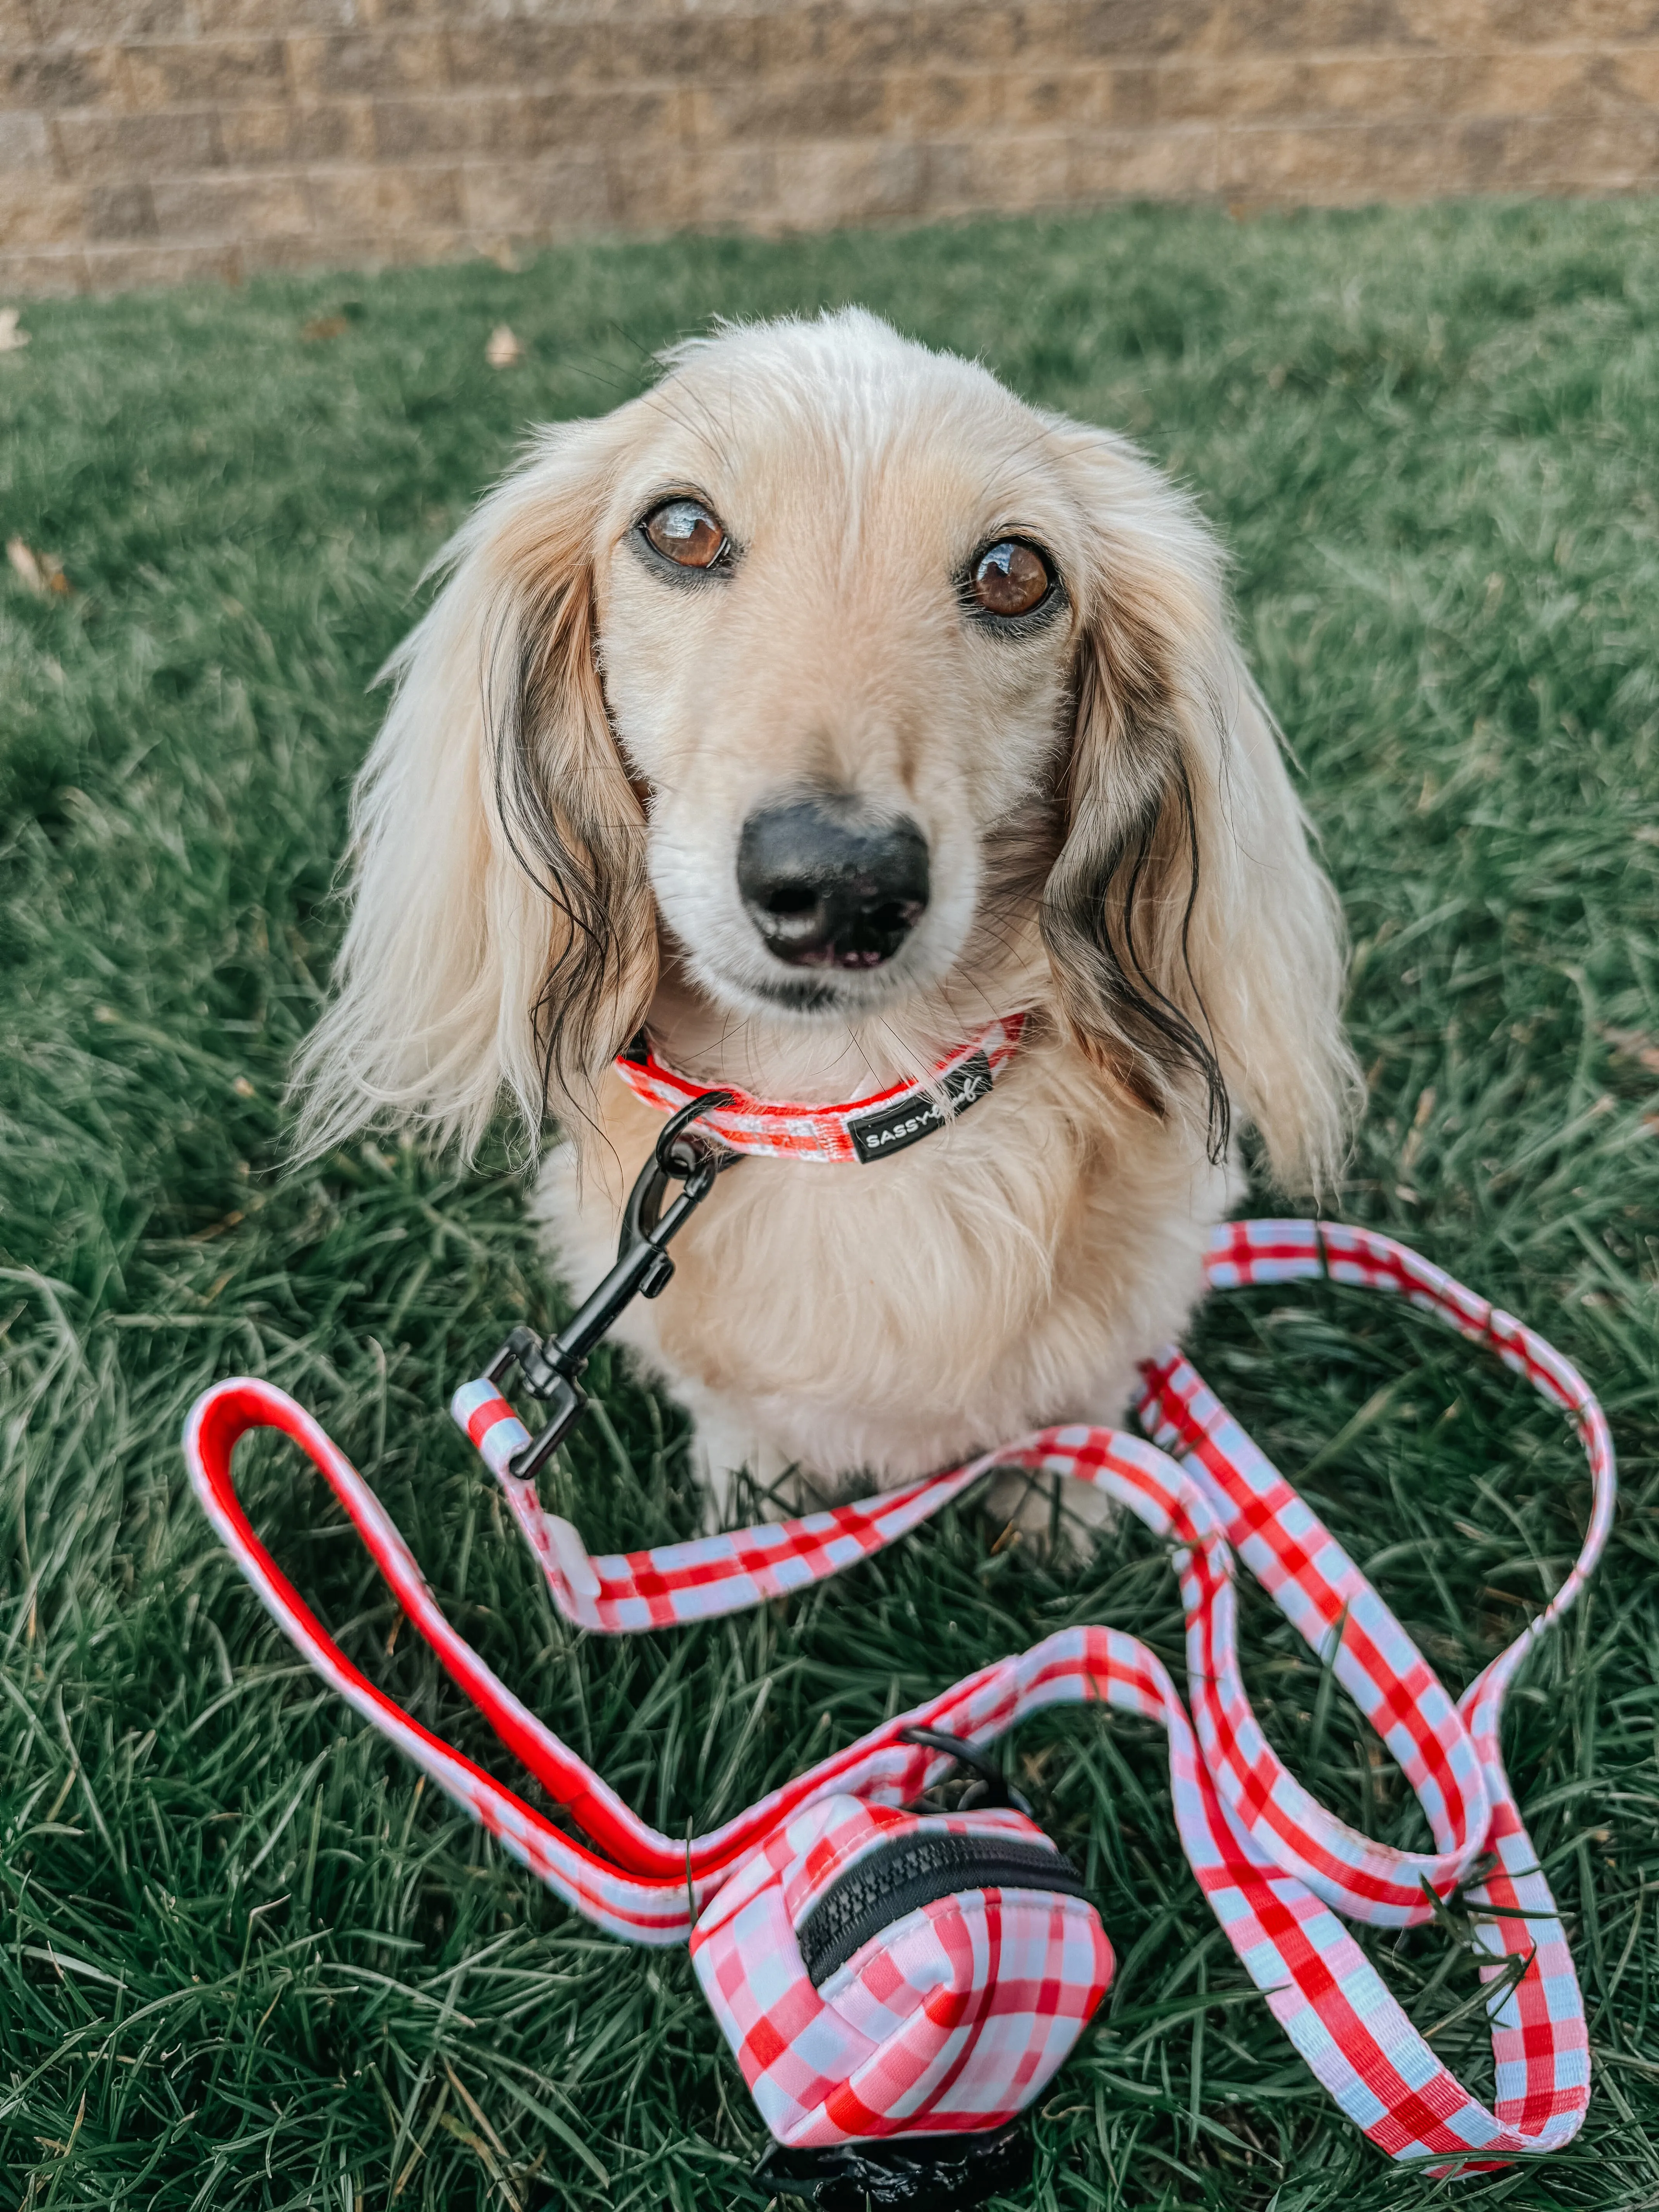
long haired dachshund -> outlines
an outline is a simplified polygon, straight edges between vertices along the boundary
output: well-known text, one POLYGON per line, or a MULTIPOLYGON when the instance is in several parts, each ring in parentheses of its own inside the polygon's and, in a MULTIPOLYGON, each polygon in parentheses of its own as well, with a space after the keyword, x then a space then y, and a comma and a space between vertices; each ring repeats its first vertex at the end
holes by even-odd
POLYGON ((301 1055, 301 1142, 313 1152, 381 1117, 473 1146, 505 1091, 533 1133, 557 1121, 538 1201, 557 1271, 584 1291, 611 1261, 623 1194, 662 1126, 612 1064, 641 1031, 656 1058, 698 1082, 780 1102, 842 1102, 921 1083, 996 1019, 1025 1015, 1018 1048, 969 1112, 934 1098, 931 1134, 866 1164, 760 1157, 726 1176, 676 1247, 676 1279, 623 1329, 642 1367, 689 1408, 714 1517, 735 1468, 769 1483, 793 1467, 821 1494, 897 1483, 1041 1424, 1121 1419, 1140 1358, 1181 1332, 1199 1292, 1206 1235, 1241 1194, 1237 1127, 1252 1123, 1279 1186, 1317 1189, 1340 1163, 1359 1087, 1339 1019, 1343 937, 1264 706, 1227 624, 1218 549, 1191 503, 1121 438, 1023 404, 982 368, 907 341, 865 312, 726 329, 673 349, 657 386, 605 417, 550 427, 447 549, 442 595, 392 659, 397 696, 356 788, 355 900, 331 1004, 301 1055))

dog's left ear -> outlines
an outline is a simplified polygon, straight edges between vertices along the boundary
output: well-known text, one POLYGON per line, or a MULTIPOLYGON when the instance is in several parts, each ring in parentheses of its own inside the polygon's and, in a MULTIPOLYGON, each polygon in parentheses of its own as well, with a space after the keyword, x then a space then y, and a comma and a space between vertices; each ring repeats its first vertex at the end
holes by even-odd
POLYGON ((1042 926, 1062 1015, 1081 1047, 1162 1113, 1188 1115, 1204 1129, 1212 1158, 1224 1151, 1235 1106, 1256 1127, 1282 1188, 1319 1190, 1334 1179, 1363 1091, 1340 1020, 1346 946, 1336 899, 1310 854, 1308 827, 1288 781, 1274 726, 1226 624, 1218 550, 1189 501, 1127 445, 1102 433, 1058 422, 1051 426, 1085 523, 1086 573, 1067 579, 1081 623, 1074 680, 1075 723, 1064 783, 1065 838, 1044 892, 1042 926))
POLYGON ((396 696, 354 793, 354 902, 329 1006, 298 1055, 299 1153, 316 1153, 372 1120, 419 1126, 472 1150, 504 1091, 533 1133, 548 1109, 569 1123, 587 1118, 602 1072, 641 1020, 654 981, 657 938, 646 872, 644 816, 611 735, 599 669, 593 608, 597 531, 636 419, 628 407, 598 421, 563 423, 543 433, 531 460, 480 504, 445 553, 446 586, 389 665, 396 696))

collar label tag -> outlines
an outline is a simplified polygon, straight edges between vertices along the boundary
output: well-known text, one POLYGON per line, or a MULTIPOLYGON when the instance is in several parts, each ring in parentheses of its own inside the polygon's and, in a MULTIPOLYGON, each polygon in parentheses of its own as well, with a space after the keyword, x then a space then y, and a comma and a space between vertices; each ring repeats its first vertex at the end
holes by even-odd
POLYGON ((866 1163, 883 1158, 913 1144, 964 1111, 993 1088, 993 1073, 986 1050, 981 1048, 948 1073, 939 1085, 947 1103, 943 1114, 934 1097, 921 1091, 878 1113, 848 1121, 847 1127, 859 1162, 866 1163))

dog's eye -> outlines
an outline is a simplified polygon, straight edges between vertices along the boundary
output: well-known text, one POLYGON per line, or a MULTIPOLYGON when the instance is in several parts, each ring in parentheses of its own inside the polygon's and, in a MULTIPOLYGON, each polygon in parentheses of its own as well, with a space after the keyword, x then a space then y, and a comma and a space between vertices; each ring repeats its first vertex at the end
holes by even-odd
POLYGON ((1013 617, 1030 613, 1045 599, 1054 584, 1054 574, 1044 556, 1036 548, 1021 540, 1011 539, 998 542, 984 550, 974 563, 969 580, 969 592, 974 603, 983 611, 1000 617, 1013 617))
POLYGON ((666 501, 646 517, 641 526, 647 541, 657 552, 678 565, 693 569, 706 569, 714 565, 726 550, 727 540, 721 525, 702 503, 685 496, 666 501))

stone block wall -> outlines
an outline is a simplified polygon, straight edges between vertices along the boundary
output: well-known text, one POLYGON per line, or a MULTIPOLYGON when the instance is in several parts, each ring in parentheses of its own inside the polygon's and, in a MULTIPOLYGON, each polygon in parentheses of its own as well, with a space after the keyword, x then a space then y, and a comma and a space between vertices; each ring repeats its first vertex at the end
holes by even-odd
POLYGON ((1607 193, 1651 188, 1659 179, 1659 0, 0 0, 0 295, 164 283, 280 265, 362 265, 514 248, 583 233, 729 227, 771 231, 1101 203, 1123 197, 1315 204, 1496 191, 1607 193))

